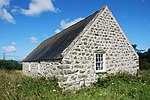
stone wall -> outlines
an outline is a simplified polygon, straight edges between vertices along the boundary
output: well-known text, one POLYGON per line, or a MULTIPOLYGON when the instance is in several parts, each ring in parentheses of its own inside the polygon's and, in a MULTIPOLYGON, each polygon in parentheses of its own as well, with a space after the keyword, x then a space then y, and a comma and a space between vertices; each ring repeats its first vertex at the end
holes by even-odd
POLYGON ((31 72, 28 72, 28 63, 26 62, 23 63, 23 70, 26 75, 35 76, 57 76, 59 80, 59 85, 62 89, 64 91, 70 90, 72 91, 80 89, 83 86, 89 86, 91 83, 96 82, 99 77, 103 77, 107 75, 107 74, 114 73, 121 71, 123 72, 127 72, 131 74, 135 74, 139 68, 139 65, 138 56, 129 42, 123 32, 119 25, 107 7, 106 6, 102 13, 101 10, 95 17, 85 28, 79 35, 71 44, 70 46, 66 48, 62 54, 63 58, 60 62, 51 62, 53 61, 40 62, 41 66, 41 73, 39 74, 37 70, 38 62, 31 62, 32 66, 31 67, 31 72), (106 57, 105 61, 106 73, 96 73, 95 70, 94 57, 94 53, 98 53, 100 52, 105 52, 106 57))
POLYGON ((61 76, 61 71, 60 66, 61 66, 60 62, 56 61, 43 61, 39 62, 23 62, 23 73, 28 76, 36 77, 38 76, 51 77, 55 77, 53 76, 57 77, 61 76), (30 63, 31 71, 29 71, 29 70, 29 65, 30 63), (37 64, 40 64, 40 68, 38 72, 38 67, 39 65, 37 64))
POLYGON ((63 66, 67 66, 69 67, 63 69, 64 71, 64 77, 67 81, 60 82, 60 87, 61 87, 65 90, 74 90, 80 89, 83 85, 88 86, 92 83, 97 81, 97 80, 99 76, 103 77, 108 74, 113 73, 120 72, 118 71, 126 72, 131 74, 135 74, 137 73, 137 69, 139 69, 139 65, 138 56, 129 42, 123 32, 119 25, 107 7, 106 7, 104 11, 103 12, 99 12, 95 19, 92 20, 92 21, 83 31, 72 43, 63 53, 64 56, 62 60, 63 66), (106 72, 107 73, 96 73, 95 71, 94 58, 94 53, 98 53, 101 52, 105 52, 106 56, 105 62, 106 72), (69 73, 66 72, 70 71, 69 72, 69 73))

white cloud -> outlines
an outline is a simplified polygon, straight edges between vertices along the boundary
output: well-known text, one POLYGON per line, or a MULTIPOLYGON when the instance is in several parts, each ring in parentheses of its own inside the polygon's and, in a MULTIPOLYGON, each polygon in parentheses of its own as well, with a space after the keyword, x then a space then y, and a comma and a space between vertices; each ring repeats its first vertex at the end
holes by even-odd
POLYGON ((11 13, 17 13, 19 11, 15 8, 11 10, 11 13))
POLYGON ((9 6, 10 0, 0 0, 0 18, 1 20, 5 20, 10 23, 15 24, 15 21, 12 15, 8 12, 6 8, 9 6))
POLYGON ((46 38, 50 37, 46 34, 44 34, 42 35, 46 38))
POLYGON ((24 14, 28 16, 36 16, 42 13, 43 12, 50 12, 48 11, 53 12, 57 12, 58 9, 55 8, 52 2, 52 0, 32 0, 30 4, 29 5, 29 9, 21 9, 22 14, 24 14))
POLYGON ((12 42, 12 46, 13 44, 15 47, 16 43, 17 42, 12 42))
POLYGON ((5 46, 1 48, 4 50, 4 51, 9 53, 16 52, 18 50, 14 47, 16 46, 5 46))
MULTIPOLYGON (((61 20, 60 24, 62 29, 65 29, 74 24, 84 19, 85 18, 80 18, 82 17, 75 19, 72 21, 70 21, 70 19, 61 20)), ((55 33, 58 33, 62 31, 63 30, 57 29, 56 28, 55 33)))
POLYGON ((11 8, 11 13, 16 14, 21 13, 21 8, 18 6, 14 6, 12 10, 11 8))
POLYGON ((0 0, 0 8, 4 6, 5 6, 9 5, 9 1, 11 0, 0 0))
POLYGON ((60 29, 56 29, 55 32, 56 33, 58 33, 62 31, 60 29))
POLYGON ((38 38, 32 36, 32 37, 29 38, 32 43, 36 43, 38 40, 38 38))
POLYGON ((15 21, 11 14, 5 9, 1 9, 1 13, 0 14, 1 18, 9 22, 10 23, 15 24, 15 21), (1 15, 2 13, 2 17, 1 15))
POLYGON ((62 20, 60 24, 62 29, 68 28, 70 26, 78 22, 83 19, 85 18, 80 18, 82 17, 75 19, 74 20, 69 22, 69 19, 62 20))

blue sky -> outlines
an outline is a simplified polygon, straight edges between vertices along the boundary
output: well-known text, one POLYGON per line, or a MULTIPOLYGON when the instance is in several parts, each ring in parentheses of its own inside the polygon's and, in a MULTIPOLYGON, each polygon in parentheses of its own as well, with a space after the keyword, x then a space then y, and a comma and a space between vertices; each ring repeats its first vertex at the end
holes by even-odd
POLYGON ((6 55, 6 59, 10 59, 21 60, 25 58, 38 44, 47 38, 66 28, 74 23, 75 23, 101 8, 106 5, 108 6, 124 31, 126 35, 132 44, 136 44, 138 45, 137 49, 147 50, 150 46, 150 0, 0 0, 0 59, 2 59, 3 55, 2 55, 5 51, 6 55))

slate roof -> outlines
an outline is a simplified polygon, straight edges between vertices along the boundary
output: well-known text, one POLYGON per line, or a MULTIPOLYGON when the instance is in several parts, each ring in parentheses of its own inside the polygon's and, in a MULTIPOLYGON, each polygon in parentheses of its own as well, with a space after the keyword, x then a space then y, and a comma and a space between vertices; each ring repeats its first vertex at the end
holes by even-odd
POLYGON ((97 10, 96 12, 82 20, 75 24, 62 31, 51 37, 47 39, 41 43, 22 61, 27 62, 37 61, 54 60, 58 60, 62 59, 61 53, 66 49, 64 48, 67 48, 71 43, 82 31, 85 27, 95 16, 98 12, 97 10))

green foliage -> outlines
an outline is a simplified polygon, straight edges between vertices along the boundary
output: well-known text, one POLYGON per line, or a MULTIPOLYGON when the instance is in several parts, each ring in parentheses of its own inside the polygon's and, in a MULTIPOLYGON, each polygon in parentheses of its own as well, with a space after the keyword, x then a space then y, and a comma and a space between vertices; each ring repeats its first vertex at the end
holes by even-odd
POLYGON ((18 63, 17 61, 11 60, 0 60, 0 69, 13 70, 22 70, 22 64, 18 63))
POLYGON ((97 84, 96 82, 97 86, 98 86, 102 88, 102 87, 105 88, 111 84, 113 84, 117 81, 121 81, 125 83, 130 83, 128 84, 135 82, 137 82, 137 77, 135 76, 129 75, 125 73, 118 73, 115 75, 111 75, 106 78, 99 78, 97 84))
POLYGON ((140 69, 143 70, 149 70, 150 68, 150 64, 147 59, 143 58, 145 59, 141 59, 140 65, 140 69))
POLYGON ((150 69, 150 51, 149 50, 146 52, 142 53, 138 53, 139 57, 140 67, 141 70, 146 70, 150 69))
POLYGON ((16 89, 17 94, 21 94, 16 96, 18 99, 24 99, 24 98, 28 99, 32 98, 39 99, 39 98, 41 99, 56 98, 57 98, 57 96, 59 93, 59 89, 56 78, 45 79, 44 77, 38 78, 22 77, 24 78, 22 78, 18 80, 17 79, 16 86, 17 86, 16 89))
POLYGON ((23 76, 18 72, 4 71, 0 71, 0 100, 4 100, 6 99, 11 100, 15 99, 19 100, 34 99, 42 99, 57 98, 57 96, 61 93, 60 91, 57 83, 58 83, 56 78, 49 78, 47 79, 43 77, 37 78, 35 78, 23 76))
MULTIPOLYGON (((97 83, 97 86, 100 87, 100 88, 105 90, 110 89, 109 92, 110 92, 111 90, 112 94, 116 95, 116 94, 120 96, 119 99, 124 100, 129 100, 133 99, 138 100, 149 100, 150 98, 150 91, 149 93, 150 86, 149 81, 150 83, 150 74, 147 73, 150 72, 150 71, 146 72, 148 71, 142 71, 142 76, 140 77, 138 77, 130 75, 123 73, 119 73, 114 76, 113 75, 109 76, 106 78, 99 79, 97 83)), ((118 100, 118 97, 117 98, 118 100)))
POLYGON ((31 100, 80 100, 150 100, 150 70, 145 70, 141 71, 141 73, 140 77, 138 77, 130 75, 123 73, 124 74, 119 73, 115 75, 111 75, 106 78, 100 78, 97 83, 94 84, 87 88, 84 88, 80 90, 75 93, 62 93, 58 86, 56 78, 52 78, 46 79, 44 77, 38 78, 34 78, 23 76, 22 76, 20 72, 8 71, 0 70, 0 100, 31 100))
POLYGON ((150 48, 146 51, 145 50, 139 50, 136 47, 138 46, 136 44, 132 44, 132 46, 139 56, 139 64, 140 64, 140 68, 141 70, 149 70, 150 69, 150 48), (143 51, 145 51, 144 53, 143 51), (142 52, 143 52, 143 53, 142 52))

